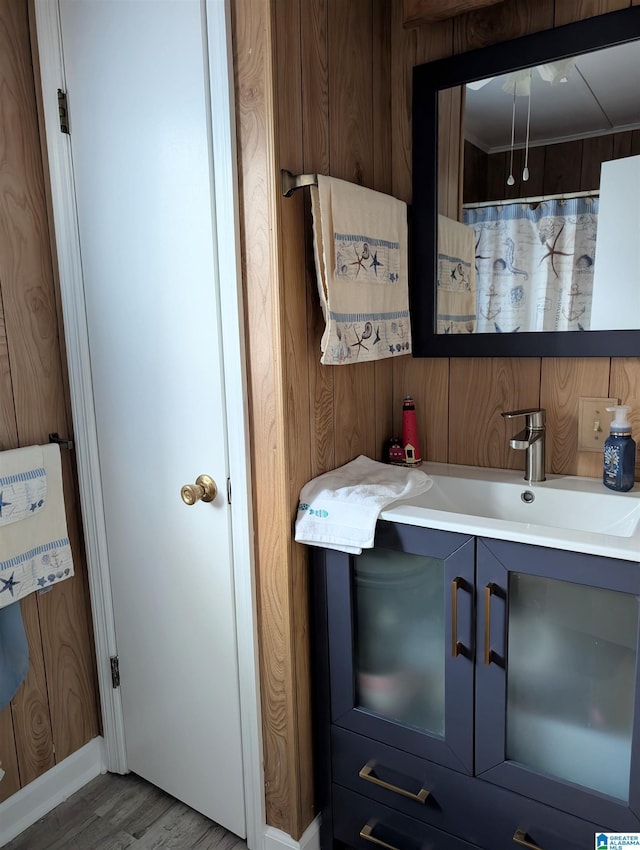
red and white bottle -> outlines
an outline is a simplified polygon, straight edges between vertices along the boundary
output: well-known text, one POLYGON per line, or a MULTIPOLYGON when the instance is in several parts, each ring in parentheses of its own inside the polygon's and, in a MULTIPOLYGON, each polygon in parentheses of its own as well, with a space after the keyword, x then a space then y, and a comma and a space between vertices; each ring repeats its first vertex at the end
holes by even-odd
POLYGON ((417 424, 416 420, 415 405, 411 396, 406 396, 403 403, 402 422, 402 443, 405 454, 405 462, 408 464, 419 464, 422 460, 419 444, 417 424))

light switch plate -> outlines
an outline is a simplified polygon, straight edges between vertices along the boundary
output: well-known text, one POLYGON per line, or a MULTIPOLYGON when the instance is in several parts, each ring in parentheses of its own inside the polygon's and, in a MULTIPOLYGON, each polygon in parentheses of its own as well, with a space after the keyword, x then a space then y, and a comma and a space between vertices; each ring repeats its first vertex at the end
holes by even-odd
POLYGON ((612 412, 607 412, 606 408, 619 404, 618 399, 610 398, 602 398, 580 397, 579 402, 578 429, 578 451, 603 452, 604 442, 610 434, 610 424, 614 416, 612 412))

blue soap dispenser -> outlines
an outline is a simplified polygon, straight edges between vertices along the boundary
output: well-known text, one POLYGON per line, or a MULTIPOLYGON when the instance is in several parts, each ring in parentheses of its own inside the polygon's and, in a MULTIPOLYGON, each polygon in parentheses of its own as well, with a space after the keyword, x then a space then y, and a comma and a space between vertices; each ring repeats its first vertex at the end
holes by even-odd
POLYGON ((628 417, 630 407, 626 405, 620 405, 606 408, 609 412, 614 412, 614 418, 610 427, 611 432, 604 445, 603 484, 613 491, 624 492, 631 490, 634 484, 635 462, 636 445, 631 436, 631 424, 628 417))

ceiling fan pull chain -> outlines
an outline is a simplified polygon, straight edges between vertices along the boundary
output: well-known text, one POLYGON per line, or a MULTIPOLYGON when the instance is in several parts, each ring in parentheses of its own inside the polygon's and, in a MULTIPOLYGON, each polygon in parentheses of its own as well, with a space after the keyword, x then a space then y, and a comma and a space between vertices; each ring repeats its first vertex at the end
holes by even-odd
POLYGON ((529 148, 530 126, 531 100, 532 76, 532 72, 530 68, 529 73, 529 82, 528 105, 525 153, 525 159, 522 177, 523 181, 527 182, 529 178, 528 159, 529 148))
POLYGON ((516 85, 514 81, 512 116, 511 148, 510 153, 510 166, 509 175, 506 182, 508 186, 513 186, 515 182, 513 175, 513 161, 514 145, 515 123, 516 92, 516 85))

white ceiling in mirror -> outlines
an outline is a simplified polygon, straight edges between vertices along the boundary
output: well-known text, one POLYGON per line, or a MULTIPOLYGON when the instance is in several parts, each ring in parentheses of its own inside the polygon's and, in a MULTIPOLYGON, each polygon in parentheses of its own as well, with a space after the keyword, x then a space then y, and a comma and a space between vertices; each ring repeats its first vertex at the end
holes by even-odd
MULTIPOLYGON (((543 66, 531 74, 531 94, 530 147, 626 130, 640 128, 640 100, 636 83, 640 78, 640 42, 633 42, 611 48, 582 55, 570 61, 564 82, 547 82, 549 67, 543 66)), ((471 84, 466 87, 465 122, 465 138, 489 154, 510 149, 513 109, 513 74, 488 79, 480 84, 471 84)), ((528 99, 526 94, 528 71, 519 72, 523 77, 517 88, 514 142, 516 148, 525 146, 527 125, 528 99)))

